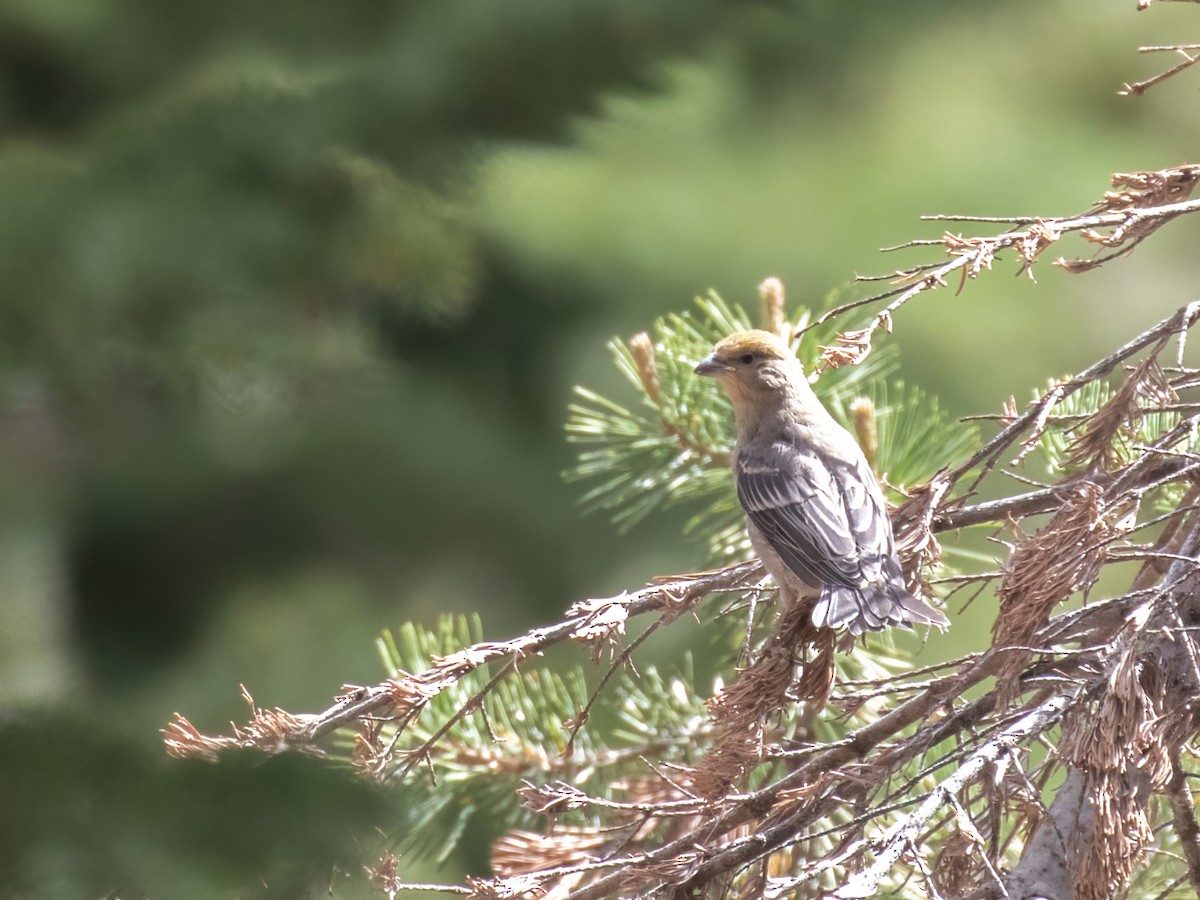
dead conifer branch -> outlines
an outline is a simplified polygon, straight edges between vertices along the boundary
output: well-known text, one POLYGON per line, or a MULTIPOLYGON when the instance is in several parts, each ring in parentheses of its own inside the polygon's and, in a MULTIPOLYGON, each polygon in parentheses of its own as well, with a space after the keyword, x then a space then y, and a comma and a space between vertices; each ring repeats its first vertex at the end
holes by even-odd
MULTIPOLYGON (((998 255, 1009 250, 1019 258, 1019 271, 1032 276, 1032 268, 1048 248, 1070 233, 1079 233, 1085 240, 1117 251, 1113 254, 1089 259, 1058 258, 1054 263, 1072 272, 1083 272, 1130 251, 1164 224, 1180 216, 1200 211, 1200 200, 1188 200, 1200 175, 1200 165, 1184 165, 1155 172, 1119 173, 1112 177, 1112 189, 1087 213, 1065 217, 978 217, 939 215, 922 217, 927 220, 1015 224, 1021 226, 996 235, 971 237, 946 231, 939 243, 951 259, 935 266, 925 264, 906 272, 897 272, 902 286, 842 304, 817 318, 808 329, 853 310, 884 300, 891 301, 863 328, 840 333, 835 344, 822 348, 821 367, 828 368, 858 364, 869 354, 877 330, 890 331, 894 313, 919 294, 945 286, 952 275, 960 275, 959 288, 991 267, 998 255)), ((859 280, 881 280, 871 276, 859 280)))
POLYGON ((768 719, 788 704, 797 700, 809 703, 818 709, 823 707, 833 686, 834 672, 834 632, 817 628, 811 623, 812 598, 790 604, 782 613, 754 662, 740 673, 737 679, 709 701, 715 732, 714 747, 698 764, 692 776, 692 787, 700 796, 712 798, 727 794, 743 775, 763 759, 768 719))
POLYGON ((1029 431, 1044 429, 1054 404, 1079 390, 1085 385, 1107 376, 1119 365, 1143 350, 1172 336, 1186 332, 1200 319, 1200 301, 1194 301, 1145 331, 1093 365, 1083 370, 1034 403, 1025 413, 1014 419, 970 457, 949 469, 948 476, 954 481, 978 467, 982 468, 975 484, 994 466, 1004 452, 1022 438, 1028 443, 1029 431))
POLYGON ((1183 767, 1181 749, 1173 746, 1170 751, 1171 776, 1166 792, 1172 810, 1174 830, 1179 840, 1187 866, 1187 876, 1194 889, 1200 894, 1200 826, 1191 789, 1187 782, 1187 774, 1183 767))
POLYGON ((223 749, 244 748, 278 751, 315 749, 317 741, 339 728, 378 716, 407 721, 420 713, 433 698, 468 674, 492 662, 531 658, 553 645, 570 640, 592 642, 622 627, 626 618, 656 612, 677 616, 712 592, 750 586, 762 578, 761 564, 755 560, 708 572, 660 581, 633 592, 599 600, 577 602, 562 622, 530 631, 507 642, 482 642, 435 661, 421 674, 403 676, 372 687, 356 689, 323 712, 307 716, 273 717, 269 722, 259 723, 258 709, 252 723, 229 736, 207 737, 196 730, 179 714, 163 734, 173 755, 211 758, 223 749))
MULTIPOLYGON (((563 733, 580 735, 593 705, 642 640, 717 593, 741 593, 723 614, 752 616, 764 573, 756 561, 664 580, 632 592, 578 603, 558 622, 505 641, 484 641, 429 660, 427 669, 352 690, 322 714, 303 716, 251 706, 251 721, 222 736, 206 737, 180 716, 163 731, 170 753, 211 758, 235 746, 319 753, 334 729, 355 727, 354 759, 360 772, 381 779, 405 777, 418 763, 516 778, 525 808, 555 823, 545 829, 514 828, 494 848, 495 877, 469 881, 470 897, 519 898, 534 892, 586 900, 633 894, 667 898, 737 884, 742 894, 778 895, 818 881, 827 892, 842 882, 844 897, 898 883, 904 869, 930 883, 1003 891, 1019 834, 1056 815, 1039 804, 1052 761, 1015 774, 1017 749, 1044 742, 1078 771, 1079 798, 1093 798, 1144 824, 1119 841, 1099 840, 1088 846, 1096 893, 1127 882, 1138 852, 1151 844, 1143 794, 1170 781, 1164 754, 1197 732, 1187 705, 1172 702, 1171 683, 1200 685, 1200 651, 1191 637, 1200 620, 1186 605, 1197 564, 1193 559, 1200 459, 1191 448, 1200 417, 1190 374, 1162 366, 1160 357, 1200 319, 1200 301, 1184 307, 1036 399, 1026 410, 1006 409, 996 434, 965 460, 952 461, 927 484, 912 486, 893 520, 906 576, 915 589, 927 584, 942 552, 937 535, 980 524, 1026 525, 1001 573, 1003 604, 990 650, 935 666, 858 680, 832 693, 833 707, 862 725, 824 744, 793 709, 796 696, 820 710, 832 692, 833 635, 814 632, 805 606, 777 610, 771 627, 747 621, 748 666, 715 697, 688 733, 588 755, 574 742, 563 753, 535 746, 512 754, 493 734, 491 746, 465 743, 455 726, 486 710, 488 696, 532 658, 558 643, 578 642, 612 660, 563 733), (973 502, 975 489, 1003 459, 1021 458, 1051 431, 1070 445, 1068 469, 1044 487, 1005 484, 1006 497, 973 502), (1063 612, 1060 602, 1091 587, 1103 567, 1121 561, 1141 564, 1126 593, 1063 612), (1098 410, 1063 416, 1060 404, 1087 386, 1122 375, 1098 410), (1179 484, 1178 501, 1169 511, 1132 515, 1159 488, 1179 484), (581 767, 614 774, 613 797, 573 781, 581 767), (1154 769, 1144 786, 1127 781, 1128 745, 1154 769), (1071 740, 1054 749, 1048 727, 1073 708, 1071 740), (990 677, 998 683, 969 702, 962 695, 990 677), (1120 738, 1116 747, 1085 726, 1093 721, 1120 738), (631 618, 653 617, 637 638, 628 635, 631 618), (1001 835, 998 822, 1006 809, 1018 824, 1001 835)), ((638 369, 651 387, 656 373, 643 345, 638 369)), ((1126 190, 1155 190, 1153 183, 1128 183, 1126 190)))
POLYGON ((320 756, 322 751, 316 746, 293 747, 290 743, 291 735, 308 727, 313 717, 293 714, 279 708, 265 709, 258 707, 244 685, 241 693, 251 712, 251 719, 243 726, 232 725, 232 733, 227 736, 208 736, 201 733, 182 715, 175 713, 171 722, 162 731, 167 752, 174 757, 190 757, 214 760, 223 752, 237 748, 254 749, 270 753, 293 749, 320 756))
POLYGON ((570 734, 565 752, 569 752, 580 731, 586 723, 594 705, 604 688, 616 672, 623 667, 631 665, 632 654, 645 640, 651 636, 663 620, 659 619, 652 623, 636 638, 621 650, 591 694, 586 704, 568 725, 570 734))
POLYGON ((995 762, 1025 740, 1044 731, 1059 721, 1081 696, 1081 691, 1069 696, 1053 696, 986 742, 946 780, 926 796, 919 809, 892 828, 881 846, 876 848, 875 861, 870 868, 856 875, 833 894, 838 898, 863 898, 875 896, 880 883, 898 861, 901 855, 925 831, 933 817, 943 805, 957 801, 958 794, 990 764, 995 762))
MULTIPOLYGON (((412 669, 371 686, 353 687, 322 712, 304 716, 249 703, 248 722, 210 737, 179 714, 162 730, 168 754, 212 760, 231 749, 340 755, 365 777, 439 790, 463 773, 495 779, 520 802, 492 850, 493 875, 456 886, 407 885, 390 853, 369 874, 386 894, 423 887, 478 898, 597 900, 613 897, 786 896, 866 897, 920 889, 932 896, 1118 897, 1127 891, 1139 860, 1169 823, 1149 798, 1156 791, 1168 798, 1188 880, 1200 891, 1200 829, 1182 761, 1184 748, 1200 734, 1200 407, 1200 370, 1182 367, 1185 338, 1200 316, 1196 300, 1021 407, 1006 402, 987 441, 907 491, 893 518, 896 545, 910 590, 931 595, 935 584, 995 589, 1000 602, 989 648, 938 664, 899 672, 882 652, 853 660, 864 675, 835 686, 838 635, 811 625, 811 600, 757 612, 765 574, 755 559, 572 605, 560 620, 509 639, 418 651, 412 669), (661 633, 686 614, 707 618, 735 617, 732 644, 745 639, 739 672, 710 693, 676 679, 656 695, 617 675, 651 634, 661 633), (501 727, 504 697, 530 699, 517 711, 542 710, 530 662, 553 646, 582 644, 598 668, 589 688, 581 676, 539 729, 552 739, 516 738, 501 727), (940 573, 944 535, 991 525, 997 551, 971 571, 940 573), (597 736, 607 717, 597 703, 615 694, 631 736, 609 745, 597 736), (1020 482, 994 476, 1044 450, 1048 464, 1020 482), (667 693, 683 712, 660 727, 651 701, 667 693), (1177 342, 1174 367, 1160 359, 1177 342), (724 591, 735 599, 701 605, 724 591), (648 615, 639 634, 629 622, 648 615)), ((951 284, 958 291, 1008 258, 1028 277, 1072 234, 1089 244, 1090 258, 1053 260, 1070 273, 1086 272, 1132 251, 1170 221, 1199 212, 1200 164, 1118 175, 1092 208, 1072 216, 922 216, 953 231, 896 245, 929 258, 862 281, 887 281, 885 291, 831 309, 804 330, 869 305, 875 314, 822 348, 821 368, 860 364, 913 298, 951 284)), ((730 460, 671 403, 680 367, 645 333, 618 347, 622 367, 654 411, 645 421, 664 454, 725 468, 730 460)), ((777 278, 761 283, 762 325, 787 340, 796 337, 777 278)), ((1135 95, 1200 62, 1200 44, 1141 48, 1180 57, 1173 69, 1124 90, 1135 95)))
MULTIPOLYGON (((762 811, 778 808, 756 831, 751 841, 738 837, 718 844, 701 859, 693 859, 681 879, 667 883, 682 887, 686 881, 696 885, 769 853, 793 839, 809 824, 827 811, 825 806, 840 790, 854 794, 861 790, 861 781, 853 775, 828 778, 908 727, 926 718, 947 700, 985 679, 993 669, 994 661, 990 655, 974 661, 952 679, 948 679, 899 704, 888 713, 807 758, 781 779, 748 795, 707 821, 702 834, 718 837, 733 833, 740 825, 762 815, 762 811)), ((694 855, 699 834, 692 833, 639 856, 638 864, 665 864, 685 854, 694 855)), ((620 870, 569 895, 570 900, 600 900, 620 892, 628 877, 620 870)))
POLYGON ((1171 52, 1182 58, 1176 65, 1148 79, 1132 83, 1125 83, 1117 93, 1122 96, 1134 95, 1139 96, 1151 88, 1184 71, 1200 60, 1200 56, 1188 51, 1200 50, 1200 45, 1190 44, 1180 44, 1163 46, 1147 46, 1139 48, 1138 53, 1171 52))
POLYGON ((945 221, 1005 224, 1030 225, 1040 221, 1041 217, 1035 216, 1015 216, 1011 217, 999 216, 987 216, 939 214, 920 215, 920 221, 945 221))
POLYGON ((1105 560, 1109 545, 1121 526, 1112 515, 1105 515, 1102 510, 1103 493, 1096 484, 1083 480, 1064 493, 1064 504, 1047 525, 1035 535, 1019 539, 1006 565, 999 589, 1000 612, 993 625, 993 647, 1008 648, 999 678, 1001 706, 1006 706, 1027 663, 1028 653, 1016 648, 1030 642, 1037 630, 1047 623, 1051 611, 1061 602, 1078 591, 1085 590, 1094 583, 1105 560))

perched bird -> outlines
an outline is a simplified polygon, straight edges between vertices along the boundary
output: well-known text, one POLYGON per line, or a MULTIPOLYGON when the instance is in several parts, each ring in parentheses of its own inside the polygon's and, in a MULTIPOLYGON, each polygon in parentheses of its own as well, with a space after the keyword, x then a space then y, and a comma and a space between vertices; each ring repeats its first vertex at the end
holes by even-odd
POLYGON ((767 331, 745 331, 723 338, 695 369, 696 374, 717 378, 732 400, 737 434, 733 467, 739 501, 747 513, 749 536, 765 567, 786 595, 818 597, 811 618, 817 627, 846 628, 853 634, 916 622, 948 627, 946 616, 909 594, 903 579, 883 493, 856 439, 833 419, 812 391, 799 360, 783 341, 767 331))

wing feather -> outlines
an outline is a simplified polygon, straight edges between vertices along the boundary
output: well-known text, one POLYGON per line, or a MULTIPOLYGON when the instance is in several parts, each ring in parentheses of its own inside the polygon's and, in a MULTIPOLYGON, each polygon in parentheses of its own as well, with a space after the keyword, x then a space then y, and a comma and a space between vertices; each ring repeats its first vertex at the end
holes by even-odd
POLYGON ((880 494, 865 478, 875 479, 865 462, 824 461, 809 449, 779 441, 765 454, 739 453, 735 466, 738 496, 748 515, 787 566, 809 585, 831 584, 860 587, 879 580, 883 559, 891 555, 892 543, 890 529, 880 494))

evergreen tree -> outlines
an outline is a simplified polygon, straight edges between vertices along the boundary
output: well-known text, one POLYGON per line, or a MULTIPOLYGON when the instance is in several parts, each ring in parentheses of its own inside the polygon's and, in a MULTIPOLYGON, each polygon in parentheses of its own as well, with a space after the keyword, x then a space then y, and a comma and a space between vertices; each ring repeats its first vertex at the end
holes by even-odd
MULTIPOLYGON (((906 302, 942 284, 945 273, 1011 252, 1026 267, 1064 233, 1095 227, 1094 213, 968 240, 946 236, 950 260, 904 276, 904 285, 874 299, 892 301, 858 328, 828 328, 863 305, 853 302, 820 319, 785 317, 779 283, 764 283, 765 326, 812 339, 803 345, 826 404, 846 417, 885 481, 896 489, 898 546, 914 592, 994 589, 1001 602, 987 650, 919 668, 882 638, 846 639, 775 608, 762 568, 748 553, 729 488, 726 402, 690 371, 717 337, 753 324, 745 312, 714 297, 611 349, 637 400, 624 404, 582 388, 567 431, 583 448, 574 476, 597 481, 588 498, 625 525, 665 504, 687 501, 700 509, 688 525, 723 567, 573 606, 565 620, 504 642, 486 642, 463 620, 430 635, 410 626, 381 644, 390 679, 375 687, 358 689, 316 718, 254 708, 250 724, 226 737, 206 737, 181 716, 165 731, 173 754, 214 757, 232 747, 307 749, 337 729, 344 759, 398 791, 405 814, 372 876, 389 896, 408 888, 402 859, 462 838, 470 816, 483 814, 494 830, 491 878, 468 878, 468 896, 483 898, 653 896, 964 897, 1035 893, 1048 897, 1170 896, 1188 877, 1196 817, 1180 756, 1198 724, 1189 699, 1199 685, 1190 633, 1197 611, 1196 409, 1184 399, 1196 370, 1161 356, 1200 319, 1200 304, 1191 304, 1073 377, 1053 382, 1023 410, 1006 410, 995 433, 980 446, 972 427, 949 421, 917 391, 865 381, 888 367, 889 356, 870 353, 875 335, 906 302), (719 655, 713 689, 700 681, 687 657, 672 675, 637 663, 640 646, 657 631, 677 627, 688 613, 700 619, 719 655), (981 554, 955 553, 966 566, 948 564, 934 533, 954 532, 961 542, 974 530, 1011 542, 1001 569, 980 569, 981 554), (583 669, 559 677, 532 660, 565 640, 590 644, 601 675, 591 688, 583 669), (995 500, 977 500, 1002 463, 1019 464, 1037 449, 1042 483, 1006 482, 995 500), (1139 563, 1110 597, 1090 597, 1105 569, 1139 563), (631 640, 625 630, 642 616, 650 622, 631 640), (828 370, 852 356, 861 366, 828 370)), ((1120 247, 1132 221, 1157 222, 1200 209, 1199 201, 1163 203, 1167 184, 1198 181, 1199 168, 1142 175, 1142 186, 1108 195, 1109 231, 1090 240, 1120 247)))
POLYGON ((648 333, 610 344, 620 387, 580 388, 566 430, 579 455, 568 476, 597 515, 581 525, 554 486, 564 356, 584 345, 582 324, 612 298, 573 270, 534 269, 480 219, 480 193, 498 149, 566 147, 614 95, 648 95, 669 81, 668 63, 696 54, 718 61, 741 110, 784 110, 797 83, 814 87, 808 106, 853 109, 879 71, 861 67, 897 34, 942 23, 944 4, 532 3, 297 3, 268 11, 239 3, 12 3, 0 12, 0 288, 0 490, 6 499, 1 554, 0 893, 15 896, 379 896, 422 882, 472 896, 988 896, 1180 896, 1200 886, 1200 835, 1188 783, 1196 691, 1195 372, 1183 350, 1198 309, 1189 304, 1087 368, 976 424, 950 420, 934 397, 897 379, 907 303, 1011 259, 1025 273, 1070 233, 1095 243, 1098 255, 1061 264, 1078 274, 1131 251, 1166 223, 1195 211, 1196 166, 1119 176, 1093 210, 1075 217, 1014 218, 980 235, 933 238, 946 258, 917 257, 886 292, 823 312, 786 306, 773 286, 761 314, 709 295, 676 314, 624 313, 648 333), (969 595, 999 600, 991 637, 971 653, 884 635, 853 647, 787 618, 749 550, 728 472, 728 407, 690 368, 722 333, 756 323, 793 335, 822 398, 860 439, 891 499, 911 587, 942 601, 960 627, 969 595), (376 676, 351 625, 361 593, 310 576, 323 565, 390 587, 435 555, 483 570, 479 596, 440 583, 432 601, 489 608, 384 634, 376 676), (236 685, 243 660, 212 641, 219 628, 251 631, 251 655, 280 663, 293 699, 341 677, 355 681, 327 711, 303 716, 251 699, 248 723, 209 737, 180 715, 164 731, 174 760, 149 745, 167 699, 204 724, 226 717, 212 684, 236 685), (708 569, 560 609, 633 546, 660 539, 676 521, 708 569), (33 568, 60 676, 28 686, 8 677, 34 615, 11 600, 33 568), (230 625, 234 593, 264 586, 324 614, 307 644, 261 603, 230 625), (545 624, 505 640, 489 639, 516 608, 504 591, 540 603, 545 624), (634 537, 619 547, 600 520, 634 537))

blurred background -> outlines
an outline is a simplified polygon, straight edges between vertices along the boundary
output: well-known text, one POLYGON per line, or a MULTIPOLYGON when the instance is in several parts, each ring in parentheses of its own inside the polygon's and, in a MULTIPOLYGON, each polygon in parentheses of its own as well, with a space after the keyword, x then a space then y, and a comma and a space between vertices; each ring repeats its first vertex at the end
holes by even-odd
MULTIPOLYGON (((852 276, 888 272, 928 256, 879 255, 878 247, 942 233, 920 214, 1061 215, 1083 211, 1108 187, 1109 174, 1197 161, 1196 78, 1187 73, 1136 99, 1116 90, 1166 67, 1135 49, 1200 34, 1200 20, 1182 3, 1135 13, 1133 0, 975 2, 626 0, 297 1, 269 6, 219 0, 3 0, 0 28, 0 896, 367 896, 358 865, 389 816, 386 798, 311 760, 235 760, 218 767, 167 761, 157 732, 175 709, 212 732, 245 715, 239 683, 262 705, 315 712, 345 683, 375 683, 383 674, 373 643, 381 628, 476 609, 489 636, 503 637, 558 616, 569 603, 705 564, 671 514, 620 535, 600 516, 582 516, 562 427, 575 383, 621 396, 605 346, 711 289, 750 306, 762 277, 781 276, 794 307, 853 297, 852 276)), ((1194 235, 1187 221, 1169 227, 1130 258, 1079 277, 1042 265, 1035 284, 1006 259, 977 283, 917 300, 895 320, 903 377, 937 395, 955 416, 988 411, 1092 360, 1195 296, 1194 235)), ((469 849, 451 865, 480 869, 487 852, 469 849)))

